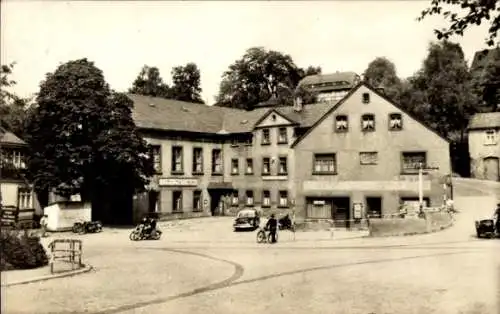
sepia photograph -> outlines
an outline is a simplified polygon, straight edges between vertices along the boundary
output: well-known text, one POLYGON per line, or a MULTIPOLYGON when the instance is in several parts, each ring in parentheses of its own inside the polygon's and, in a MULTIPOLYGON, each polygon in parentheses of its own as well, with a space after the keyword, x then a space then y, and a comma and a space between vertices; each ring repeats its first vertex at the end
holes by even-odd
POLYGON ((1 314, 167 314, 290 314, 500 314, 500 0, 434 0, 214 1, 1 0, 0 7, 0 240, 1 314))

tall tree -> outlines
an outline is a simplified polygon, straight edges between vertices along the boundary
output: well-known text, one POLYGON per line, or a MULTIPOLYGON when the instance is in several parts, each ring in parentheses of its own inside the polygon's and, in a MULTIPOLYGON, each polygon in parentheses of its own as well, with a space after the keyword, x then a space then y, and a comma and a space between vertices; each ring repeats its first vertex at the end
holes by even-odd
POLYGON ((252 109, 255 105, 268 100, 272 97, 277 98, 279 103, 285 98, 291 103, 293 96, 293 92, 299 81, 302 77, 300 69, 296 66, 291 57, 280 52, 265 49, 261 47, 255 47, 247 50, 241 59, 235 61, 223 75, 217 100, 218 105, 237 108, 252 109))
POLYGON ((173 99, 190 102, 201 103, 205 103, 202 99, 200 94, 202 90, 200 86, 200 71, 195 63, 189 63, 184 66, 177 66, 172 69, 172 75, 173 85, 171 89, 171 95, 173 99))
POLYGON ((10 78, 13 73, 15 62, 8 65, 2 65, 0 68, 0 119, 3 124, 8 127, 10 131, 21 137, 24 137, 25 122, 26 116, 26 110, 29 105, 30 99, 26 99, 19 97, 13 93, 8 89, 18 83, 10 78))
POLYGON ((419 109, 424 116, 422 118, 426 121, 436 130, 444 136, 452 137, 457 140, 463 140, 470 115, 476 112, 477 108, 477 103, 472 91, 471 76, 462 49, 459 44, 444 41, 439 43, 430 43, 428 55, 424 61, 422 68, 411 80, 414 90, 417 91, 421 99, 420 106, 426 109, 419 109))
POLYGON ((498 31, 500 27, 500 1, 494 0, 431 0, 431 6, 422 11, 418 20, 420 21, 427 17, 435 14, 443 16, 449 23, 448 27, 440 30, 436 29, 434 31, 438 39, 449 39, 451 35, 456 34, 462 36, 465 30, 469 27, 475 25, 479 25, 483 23, 489 23, 488 36, 485 41, 489 46, 493 46, 499 43, 498 37, 498 31))
POLYGON ((31 149, 28 168, 36 189, 44 191, 55 189, 56 193, 65 196, 80 193, 82 200, 92 201, 93 217, 109 222, 113 220, 118 221, 131 216, 132 193, 137 189, 142 189, 153 172, 151 161, 147 157, 148 147, 137 131, 131 116, 132 103, 126 96, 112 92, 105 81, 101 70, 85 59, 68 62, 58 67, 54 73, 49 73, 41 84, 36 106, 29 118, 27 141, 31 149), (118 200, 121 205, 113 207, 118 200))
POLYGON ((500 47, 489 51, 486 56, 484 66, 480 66, 471 69, 473 77, 473 84, 475 93, 480 103, 480 110, 484 112, 500 111, 500 47))
POLYGON ((367 68, 364 73, 364 80, 369 84, 377 88, 383 88, 386 95, 394 101, 399 102, 400 95, 402 91, 402 83, 398 76, 397 77, 396 68, 393 62, 388 59, 384 57, 378 57, 369 63, 367 68))
POLYGON ((140 72, 138 76, 133 83, 133 87, 129 89, 130 94, 131 93, 148 96, 158 97, 165 98, 171 98, 171 92, 169 86, 163 82, 163 80, 161 77, 159 69, 156 67, 151 67, 144 65, 140 72))
POLYGON ((303 70, 303 73, 301 73, 301 77, 303 77, 313 75, 321 74, 322 72, 322 70, 320 66, 314 67, 316 66, 309 66, 304 70, 301 69, 302 72, 303 70))

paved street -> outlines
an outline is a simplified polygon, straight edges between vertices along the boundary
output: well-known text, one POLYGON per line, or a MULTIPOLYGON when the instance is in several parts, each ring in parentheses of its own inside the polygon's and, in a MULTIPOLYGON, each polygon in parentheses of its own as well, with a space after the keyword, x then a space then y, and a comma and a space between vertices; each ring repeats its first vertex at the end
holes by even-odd
POLYGON ((334 233, 332 240, 330 232, 297 232, 295 240, 290 232, 280 232, 280 243, 273 245, 255 243, 255 232, 232 232, 230 217, 189 220, 166 224, 162 222, 163 238, 159 241, 130 242, 128 238, 129 230, 107 229, 103 234, 80 236, 84 241, 84 260, 95 267, 94 271, 79 276, 11 287, 2 290, 3 313, 256 313, 264 311, 271 313, 489 313, 500 313, 500 241, 475 239, 473 219, 485 216, 491 216, 496 199, 500 197, 500 186, 472 181, 456 180, 456 206, 461 210, 454 227, 437 233, 399 238, 380 238, 350 237, 347 232, 334 233))

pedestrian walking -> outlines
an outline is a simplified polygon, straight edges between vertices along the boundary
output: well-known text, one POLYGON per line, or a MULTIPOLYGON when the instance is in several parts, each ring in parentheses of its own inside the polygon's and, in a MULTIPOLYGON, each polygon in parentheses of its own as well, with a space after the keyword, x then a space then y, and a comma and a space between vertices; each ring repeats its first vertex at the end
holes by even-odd
POLYGON ((266 227, 269 231, 271 236, 271 243, 276 243, 277 241, 276 236, 277 230, 277 226, 278 222, 275 218, 275 214, 271 214, 270 218, 267 222, 266 227))

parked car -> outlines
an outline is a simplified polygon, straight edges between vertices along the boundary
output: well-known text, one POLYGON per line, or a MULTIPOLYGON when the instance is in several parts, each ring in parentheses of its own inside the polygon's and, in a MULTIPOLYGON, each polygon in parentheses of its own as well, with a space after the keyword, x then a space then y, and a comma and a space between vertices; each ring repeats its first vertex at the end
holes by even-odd
POLYGON ((239 229, 249 229, 249 228, 254 230, 258 228, 260 224, 260 216, 257 210, 255 209, 243 209, 238 212, 234 222, 233 227, 235 231, 239 229))
POLYGON ((486 237, 488 238, 492 238, 496 237, 495 228, 495 223, 494 219, 484 219, 480 220, 476 220, 475 222, 476 232, 478 238, 486 237))

